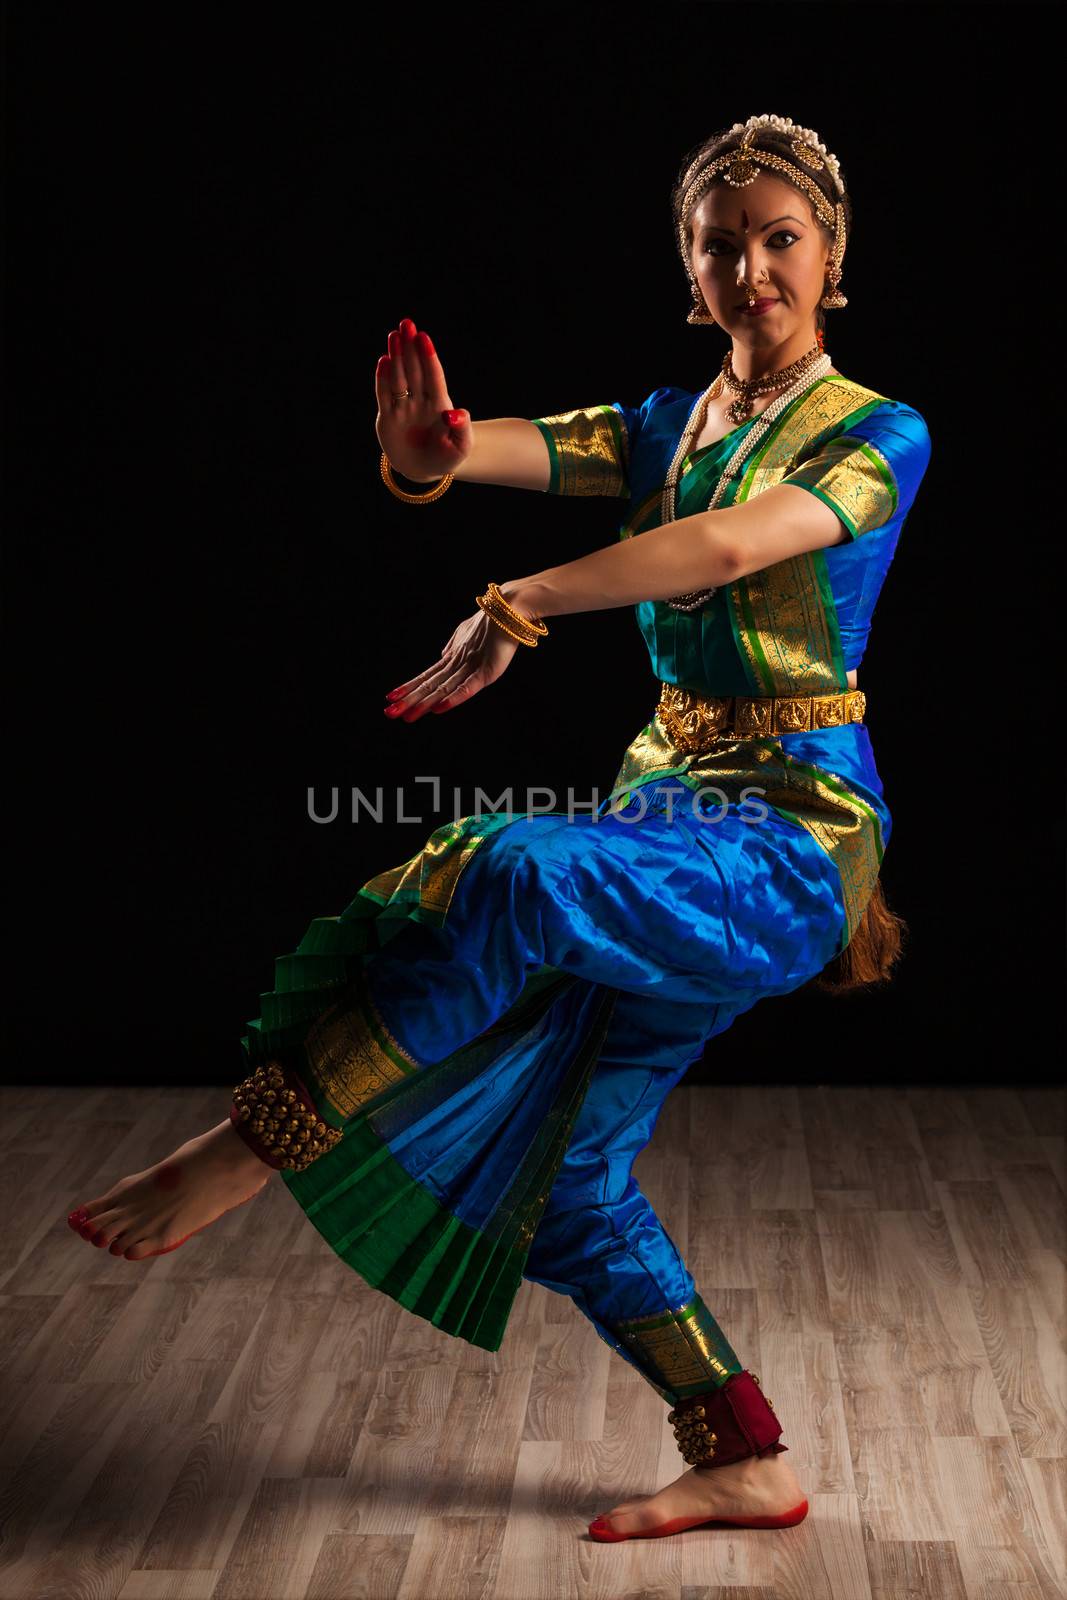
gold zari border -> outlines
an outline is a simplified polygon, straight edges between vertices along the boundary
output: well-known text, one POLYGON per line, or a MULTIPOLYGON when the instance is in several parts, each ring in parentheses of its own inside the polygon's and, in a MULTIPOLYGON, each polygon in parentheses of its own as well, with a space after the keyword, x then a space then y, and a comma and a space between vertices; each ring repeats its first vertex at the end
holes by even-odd
POLYGON ((304 1065, 300 1075, 313 1081, 335 1112, 344 1119, 351 1116, 357 1109, 399 1081, 419 1070, 420 1064, 404 1050, 384 1022, 374 1004, 363 972, 359 971, 343 996, 310 1027, 303 1044, 304 1065))
POLYGON ((613 1331, 654 1386, 679 1400, 724 1384, 741 1366, 705 1303, 697 1296, 676 1309, 615 1323, 613 1331))
POLYGON ((547 428, 553 441, 559 473, 557 493, 564 495, 593 495, 623 497, 628 496, 628 437, 624 418, 613 406, 595 405, 535 419, 540 426, 547 428))
POLYGON ((840 876, 849 941, 853 937, 877 881, 883 853, 880 820, 875 810, 838 775, 790 757, 775 736, 722 736, 699 753, 686 753, 674 742, 657 713, 626 750, 611 791, 617 805, 624 804, 629 792, 654 779, 674 777, 692 791, 707 788, 721 791, 728 803, 769 806, 801 824, 832 859, 840 876))
MULTIPOLYGON (((733 582, 728 592, 734 634, 751 683, 778 696, 842 691, 836 675, 835 656, 840 649, 835 616, 828 604, 825 555, 819 550, 802 553, 749 574, 733 582)), ((833 433, 845 418, 884 402, 885 396, 837 376, 816 385, 772 430, 742 476, 732 505, 742 504, 781 482, 790 473, 804 470, 800 452, 818 449, 821 436, 833 433)))
POLYGON ((461 874, 478 846, 500 825, 500 813, 490 813, 491 825, 486 826, 488 816, 468 816, 443 825, 431 834, 423 848, 405 862, 380 872, 363 885, 363 891, 387 902, 395 897, 414 898, 428 921, 442 922, 445 918, 461 874))
POLYGON ((854 538, 876 529, 889 520, 896 508, 898 499, 893 472, 884 455, 865 440, 846 434, 828 441, 815 461, 803 464, 788 475, 791 485, 812 487, 828 503, 846 525, 854 538))

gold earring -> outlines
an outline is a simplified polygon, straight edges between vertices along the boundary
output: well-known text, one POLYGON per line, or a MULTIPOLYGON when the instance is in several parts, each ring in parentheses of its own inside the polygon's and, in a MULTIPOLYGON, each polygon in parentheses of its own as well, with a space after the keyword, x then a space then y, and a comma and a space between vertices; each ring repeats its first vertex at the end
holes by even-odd
POLYGON ((686 319, 688 323, 698 325, 717 325, 714 316, 709 312, 697 287, 693 284, 692 291, 694 303, 686 319))
POLYGON ((832 266, 827 273, 829 287, 824 289, 823 295, 819 303, 823 309, 834 309, 846 307, 849 301, 840 291, 838 287, 841 275, 840 267, 832 266))

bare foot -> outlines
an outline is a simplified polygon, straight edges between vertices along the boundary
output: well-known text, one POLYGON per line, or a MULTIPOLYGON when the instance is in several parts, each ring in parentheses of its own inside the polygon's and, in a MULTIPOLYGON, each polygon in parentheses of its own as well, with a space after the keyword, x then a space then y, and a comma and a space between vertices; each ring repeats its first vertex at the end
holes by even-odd
POLYGON ((799 1506, 806 1498, 791 1466, 784 1462, 782 1453, 761 1458, 753 1457, 719 1468, 691 1467, 672 1483, 651 1496, 622 1503, 596 1521, 610 1533, 635 1534, 678 1518, 708 1519, 783 1515, 799 1506))
POLYGON ((275 1170, 259 1159, 227 1120, 186 1142, 164 1160, 139 1173, 121 1179, 104 1194, 71 1212, 67 1222, 83 1239, 126 1259, 137 1260, 169 1252, 226 1212, 256 1196, 275 1170))

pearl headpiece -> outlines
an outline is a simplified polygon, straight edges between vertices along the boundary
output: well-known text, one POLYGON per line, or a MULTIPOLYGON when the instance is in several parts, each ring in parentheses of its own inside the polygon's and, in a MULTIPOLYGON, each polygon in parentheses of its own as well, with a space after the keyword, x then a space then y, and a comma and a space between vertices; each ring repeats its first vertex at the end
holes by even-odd
POLYGON ((803 161, 817 171, 824 167, 830 171, 838 195, 844 195, 844 186, 837 157, 829 152, 814 130, 794 124, 792 119, 764 114, 757 117, 751 117, 744 123, 735 123, 729 131, 731 135, 744 132, 749 127, 769 127, 792 135, 794 153, 803 161))
POLYGON ((793 119, 765 113, 731 125, 728 136, 742 135, 738 146, 707 161, 698 156, 681 179, 682 197, 678 242, 697 308, 704 303, 691 268, 687 235, 689 218, 695 205, 719 175, 734 188, 744 188, 758 177, 760 168, 779 172, 807 196, 818 219, 835 233, 828 274, 831 288, 820 303, 827 308, 846 305, 847 301, 837 288, 846 244, 846 228, 843 198, 845 190, 838 161, 813 130, 794 124, 793 119), (763 128, 788 137, 795 163, 777 152, 757 146, 756 139, 763 128), (808 174, 825 170, 829 174, 837 197, 833 205, 808 174))

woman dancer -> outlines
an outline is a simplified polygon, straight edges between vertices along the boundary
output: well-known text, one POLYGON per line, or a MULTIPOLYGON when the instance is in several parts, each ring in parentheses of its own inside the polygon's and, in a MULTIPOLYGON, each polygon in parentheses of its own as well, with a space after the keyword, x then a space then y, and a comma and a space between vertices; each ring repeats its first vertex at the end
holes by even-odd
MULTIPOLYGON (((856 680, 878 594, 931 453, 921 414, 839 373, 823 349, 824 310, 846 305, 839 286, 852 213, 838 162, 813 131, 764 115, 712 135, 687 159, 671 194, 677 242, 694 298, 690 322, 721 325, 731 342, 720 372, 702 393, 659 387, 639 406, 600 404, 537 419, 475 421, 452 406, 433 343, 406 318, 391 335, 376 372, 383 482, 404 502, 436 501, 455 479, 627 500, 618 542, 579 559, 486 589, 433 665, 387 694, 386 714, 410 720, 455 709, 502 675, 519 647, 536 647, 555 616, 633 604, 660 690, 655 713, 624 754, 611 796, 594 812, 474 815, 438 828, 412 859, 367 881, 341 915, 314 919, 296 950, 275 962, 275 984, 242 1042, 248 1070, 222 1123, 70 1214, 80 1236, 131 1261, 162 1254, 261 1189, 273 1169, 337 1254, 373 1285, 446 1332, 495 1351, 522 1277, 570 1295, 604 1340, 664 1398, 688 1470, 661 1491, 618 1506, 589 1527, 599 1541, 659 1536, 707 1522, 783 1528, 808 1512, 759 1378, 742 1365, 630 1171, 668 1094, 709 1040, 761 999, 813 982, 837 991, 888 978, 904 927, 884 903, 877 874, 891 828, 856 680), (399 488, 392 468, 416 483, 440 482, 421 494, 399 488)), ((596 684, 566 708, 574 720, 596 714, 596 684)))

